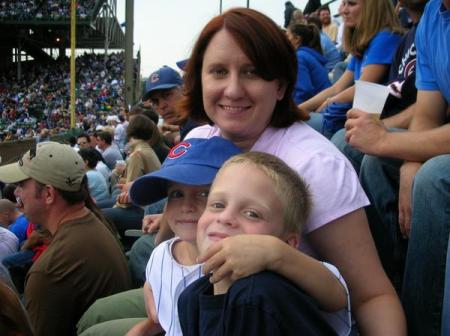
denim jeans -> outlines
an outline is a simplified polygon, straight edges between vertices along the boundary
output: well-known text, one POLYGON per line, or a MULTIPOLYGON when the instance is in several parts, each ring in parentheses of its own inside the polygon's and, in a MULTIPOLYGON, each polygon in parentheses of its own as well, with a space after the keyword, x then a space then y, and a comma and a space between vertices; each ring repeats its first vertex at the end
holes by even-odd
POLYGON ((378 251, 384 267, 397 289, 401 291, 402 302, 407 316, 409 335, 440 335, 445 276, 445 266, 450 227, 450 155, 443 155, 435 157, 425 162, 415 177, 412 193, 412 225, 409 241, 403 239, 398 228, 398 197, 399 171, 402 161, 398 160, 374 157, 366 155, 362 162, 360 173, 360 180, 372 204, 367 210, 370 225, 378 251), (403 282, 399 281, 403 272, 403 282))

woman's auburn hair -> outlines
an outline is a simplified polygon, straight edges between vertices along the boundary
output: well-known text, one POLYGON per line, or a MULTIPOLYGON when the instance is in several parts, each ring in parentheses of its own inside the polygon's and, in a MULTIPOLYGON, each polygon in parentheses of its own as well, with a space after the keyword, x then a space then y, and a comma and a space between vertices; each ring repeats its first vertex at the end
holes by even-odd
POLYGON ((402 33, 403 29, 396 14, 391 0, 362 0, 362 6, 360 22, 356 27, 344 27, 344 50, 349 53, 357 57, 361 57, 375 35, 382 30, 386 30, 395 33, 402 33))
POLYGON ((268 17, 257 11, 245 8, 235 8, 227 11, 211 20, 202 30, 195 44, 185 69, 183 97, 179 103, 178 108, 188 113, 191 118, 200 122, 212 122, 207 115, 203 105, 202 86, 202 80, 201 76, 204 56, 207 48, 215 34, 222 30, 226 30, 233 38, 255 67, 258 74, 265 81, 279 80, 280 84, 286 86, 284 97, 276 103, 269 125, 276 128, 288 127, 298 120, 306 120, 310 118, 306 115, 300 115, 300 111, 292 99, 293 92, 297 74, 297 60, 295 51, 282 30, 268 17))

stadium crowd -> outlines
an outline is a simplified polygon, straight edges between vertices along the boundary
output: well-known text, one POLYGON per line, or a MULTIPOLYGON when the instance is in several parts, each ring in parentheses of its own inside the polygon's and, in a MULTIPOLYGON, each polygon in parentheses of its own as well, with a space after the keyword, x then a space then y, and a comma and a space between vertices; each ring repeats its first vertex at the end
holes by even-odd
MULTIPOLYGON (((16 69, 11 69, 0 75, 0 123, 4 128, 2 136, 4 140, 19 139, 40 131, 44 128, 53 130, 57 129, 68 130, 70 123, 69 106, 70 94, 69 58, 64 58, 53 63, 24 65, 22 78, 18 81, 16 69)), ((107 115, 111 114, 118 115, 124 107, 124 100, 122 92, 124 83, 124 53, 109 54, 105 64, 103 54, 92 54, 86 53, 76 58, 76 67, 77 93, 76 106, 77 122, 93 125, 93 127, 106 124, 107 115)))
POLYGON ((285 3, 285 32, 263 13, 247 8, 233 8, 211 19, 199 34, 188 60, 182 64, 183 75, 166 65, 149 74, 141 101, 128 112, 123 106, 123 54, 113 54, 105 65, 102 55, 85 54, 77 59, 78 81, 77 113, 84 132, 71 140, 70 146, 48 141, 48 128, 67 127, 68 72, 66 59, 53 68, 30 68, 19 82, 12 71, 2 76, 0 110, 5 121, 28 121, 42 111, 42 131, 37 144, 16 163, 0 167, 0 182, 4 184, 0 204, 0 271, 0 298, 7 297, 14 310, 0 309, 0 318, 9 321, 8 330, 23 335, 190 335, 448 335, 450 328, 450 285, 446 267, 450 229, 449 131, 450 0, 399 0, 396 8, 391 0, 342 0, 339 10, 344 22, 339 25, 331 21, 329 8, 309 0, 304 14, 289 1, 285 3), (374 119, 373 111, 352 107, 358 81, 390 91, 380 115, 374 119), (328 43, 336 47, 341 59, 328 69, 328 43), (400 24, 398 7, 407 12, 408 31, 400 24), (15 290, 24 296, 24 309, 15 290))
MULTIPOLYGON (((0 2, 0 20, 16 20, 20 21, 39 20, 49 20, 70 19, 70 14, 71 0, 51 0, 47 1, 31 0, 9 0, 0 2)), ((96 0, 79 0, 77 3, 77 16, 83 19, 89 16, 94 7, 96 0)))

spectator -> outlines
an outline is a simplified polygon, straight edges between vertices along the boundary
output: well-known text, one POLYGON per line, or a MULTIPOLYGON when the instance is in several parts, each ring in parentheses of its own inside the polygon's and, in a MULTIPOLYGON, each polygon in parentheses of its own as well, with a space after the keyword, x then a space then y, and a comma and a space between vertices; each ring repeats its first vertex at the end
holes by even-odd
MULTIPOLYGON (((340 282, 341 276, 334 267, 305 258, 300 268, 310 268, 306 273, 315 274, 314 280, 305 278, 300 288, 284 278, 271 272, 262 272, 234 281, 228 278, 211 284, 209 274, 190 284, 181 294, 178 303, 181 327, 184 335, 208 335, 219 334, 242 335, 297 335, 300 329, 304 335, 323 335, 327 334, 348 335, 351 328, 351 320, 347 310, 345 282, 340 282), (327 323, 319 308, 322 298, 329 298, 337 303, 339 315, 346 327, 340 330, 335 325, 327 323), (310 300, 310 295, 320 302, 310 300)), ((224 239, 242 234, 263 234, 277 237, 284 243, 298 248, 300 227, 306 223, 311 209, 310 196, 305 183, 299 175, 278 158, 266 153, 247 152, 227 160, 219 171, 212 185, 205 210, 198 221, 197 246, 199 252, 204 253, 224 239)))
POLYGON ((307 23, 315 25, 318 29, 320 33, 320 42, 324 56, 327 60, 326 67, 329 72, 333 70, 338 63, 342 60, 341 53, 337 49, 335 45, 327 35, 322 31, 322 25, 321 20, 314 16, 308 17, 307 23))
POLYGON ((285 2, 284 19, 284 23, 283 27, 286 28, 288 27, 291 22, 292 18, 293 18, 293 14, 297 8, 293 5, 291 1, 287 1, 285 2))
POLYGON ((97 134, 97 145, 101 153, 105 163, 111 171, 115 167, 117 160, 123 160, 123 157, 119 149, 116 145, 112 143, 112 136, 110 132, 106 131, 102 131, 97 134))
MULTIPOLYGON (((307 180, 313 196, 314 207, 304 235, 303 249, 310 242, 308 252, 314 251, 338 267, 347 281, 358 327, 361 333, 370 333, 378 335, 406 333, 403 311, 395 291, 381 267, 363 209, 368 203, 351 165, 332 144, 299 120, 299 112, 291 99, 296 77, 296 57, 293 49, 286 37, 273 21, 257 11, 242 8, 230 10, 212 19, 201 32, 189 59, 184 80, 184 97, 181 105, 191 117, 211 123, 193 130, 188 137, 207 138, 219 135, 232 141, 245 151, 262 151, 281 158, 307 180), (223 77, 215 78, 215 71, 207 72, 216 64, 221 64, 223 77), (244 68, 253 77, 249 81, 241 75, 244 68), (229 114, 228 109, 238 110, 239 114, 229 114), (274 63, 278 58, 285 61, 274 63)), ((233 244, 233 240, 222 240, 214 251, 199 258, 214 272, 213 282, 221 280, 221 272, 232 277, 237 276, 230 265, 234 257, 245 258, 249 267, 235 271, 241 274, 250 274, 256 270, 264 270, 276 259, 290 271, 303 254, 282 242, 273 241, 269 244, 263 237, 256 237, 251 241, 245 240, 245 245, 233 244), (244 246, 257 246, 260 255, 265 254, 256 265, 241 254, 244 246), (281 252, 273 259, 272 252, 281 252)))
POLYGON ((109 186, 103 175, 99 171, 95 170, 99 160, 99 157, 96 150, 92 148, 85 148, 78 151, 79 155, 83 158, 85 166, 86 174, 88 181, 88 186, 90 194, 96 202, 96 203, 108 200, 110 196, 109 193, 109 186))
POLYGON ((46 141, 24 154, 20 162, 0 167, 0 180, 10 183, 17 183, 16 195, 21 199, 25 215, 32 221, 40 224, 52 234, 53 240, 46 251, 33 265, 27 275, 25 294, 26 306, 35 335, 75 335, 75 324, 88 306, 98 298, 128 289, 129 285, 129 276, 126 260, 117 242, 106 224, 93 204, 90 200, 81 157, 68 146, 46 141))
POLYGON ((355 1, 344 1, 343 13, 345 28, 345 50, 353 55, 345 73, 331 86, 305 102, 299 105, 300 110, 311 112, 308 124, 329 138, 345 124, 347 110, 351 107, 354 94, 354 80, 361 80, 384 84, 387 79, 389 67, 401 38, 400 32, 402 31, 393 7, 391 0, 359 0, 355 1))
MULTIPOLYGON (((159 160, 148 142, 158 130, 152 121, 143 115, 136 115, 131 120, 127 130, 127 135, 130 147, 130 153, 125 166, 116 166, 112 173, 112 186, 114 186, 116 180, 119 185, 119 189, 123 184, 128 184, 137 178, 159 168, 160 164, 159 160)), ((140 229, 144 212, 141 208, 131 203, 128 198, 128 191, 122 191, 117 198, 117 201, 114 207, 109 209, 103 209, 104 215, 113 222, 124 242, 129 243, 124 237, 124 234, 127 229, 140 229)))
POLYGON ((164 123, 167 124, 167 128, 162 127, 163 136, 170 136, 171 143, 176 143, 184 139, 188 132, 199 125, 190 118, 190 117, 177 109, 177 105, 182 95, 182 80, 178 72, 168 66, 164 66, 151 74, 146 83, 146 92, 143 99, 150 101, 158 114, 164 119, 164 123))
MULTIPOLYGON (((384 125, 388 128, 406 129, 408 128, 413 115, 417 92, 415 85, 416 75, 416 51, 415 38, 417 26, 426 4, 429 0, 407 0, 403 3, 414 23, 412 29, 405 34, 396 52, 389 71, 389 85, 391 89, 391 93, 388 97, 381 116, 384 125)), ((357 172, 359 173, 364 154, 350 146, 344 139, 345 133, 345 128, 335 134, 331 140, 347 157, 351 162, 357 172)), ((385 265, 386 270, 391 279, 395 279, 392 275, 392 268, 385 265)), ((394 282, 394 285, 398 285, 399 276, 394 282)), ((398 253, 397 256, 400 257, 402 253, 398 253)), ((394 257, 392 261, 397 260, 394 257)))
POLYGON ((331 86, 325 66, 327 60, 322 54, 322 48, 320 42, 319 30, 314 25, 294 24, 290 24, 287 30, 287 37, 296 50, 298 68, 297 73, 297 79, 293 96, 295 104, 299 104, 307 100, 323 90, 331 86))
POLYGON ((319 17, 319 18, 322 24, 322 31, 334 42, 332 43, 336 43, 338 28, 337 24, 332 21, 331 18, 330 10, 328 6, 323 6, 318 9, 319 17))
POLYGON ((449 236, 448 213, 450 196, 448 187, 450 183, 448 169, 450 161, 449 148, 449 129, 448 118, 450 99, 450 89, 448 79, 450 44, 448 37, 450 26, 450 0, 430 0, 420 21, 416 34, 417 61, 416 66, 416 86, 418 90, 414 113, 407 132, 388 132, 381 122, 369 119, 363 111, 355 110, 349 111, 349 119, 346 125, 347 131, 346 137, 351 145, 366 154, 361 169, 361 180, 373 204, 372 228, 380 253, 385 263, 389 263, 393 253, 397 253, 407 246, 407 250, 402 289, 402 300, 407 316, 410 335, 441 335, 441 315, 443 303, 445 278, 445 265, 449 236), (398 231, 408 241, 399 246, 398 231))
POLYGON ((82 133, 84 134, 80 134, 77 138, 77 144, 79 149, 84 149, 91 148, 95 149, 95 153, 98 159, 98 162, 95 168, 98 171, 102 174, 106 181, 109 186, 109 182, 110 184, 111 171, 105 163, 102 155, 101 154, 95 147, 91 141, 91 137, 89 135, 82 133))
MULTIPOLYGON (((5 257, 13 253, 18 251, 19 247, 19 240, 16 235, 6 228, 10 222, 9 218, 9 214, 11 211, 9 203, 12 203, 9 201, 1 198, 0 203, 0 262, 5 257)), ((14 207, 14 204, 11 205, 14 207)))
POLYGON ((17 236, 20 246, 26 239, 26 232, 28 224, 27 218, 17 209, 16 204, 6 199, 0 199, 0 224, 5 227, 6 227, 17 236))

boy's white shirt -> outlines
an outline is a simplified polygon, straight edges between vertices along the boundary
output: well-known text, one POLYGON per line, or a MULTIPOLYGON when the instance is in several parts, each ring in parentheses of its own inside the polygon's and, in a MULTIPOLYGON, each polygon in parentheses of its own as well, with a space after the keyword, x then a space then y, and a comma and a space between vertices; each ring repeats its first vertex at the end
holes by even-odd
MULTIPOLYGON (((185 266, 178 263, 173 257, 172 250, 174 243, 180 239, 176 237, 159 244, 153 251, 146 268, 146 280, 152 291, 159 322, 162 327, 166 332, 167 336, 173 335, 182 336, 181 326, 179 322, 177 302, 180 295, 184 289, 196 280, 202 277, 202 265, 198 264, 189 266, 185 266)), ((350 300, 347 286, 342 276, 336 267, 326 262, 322 262, 325 267, 336 277, 345 289, 347 298, 347 307, 337 312, 332 313, 322 312, 323 316, 327 321, 335 330, 338 335, 342 336, 346 336, 350 334, 352 323, 350 307, 350 300)))

